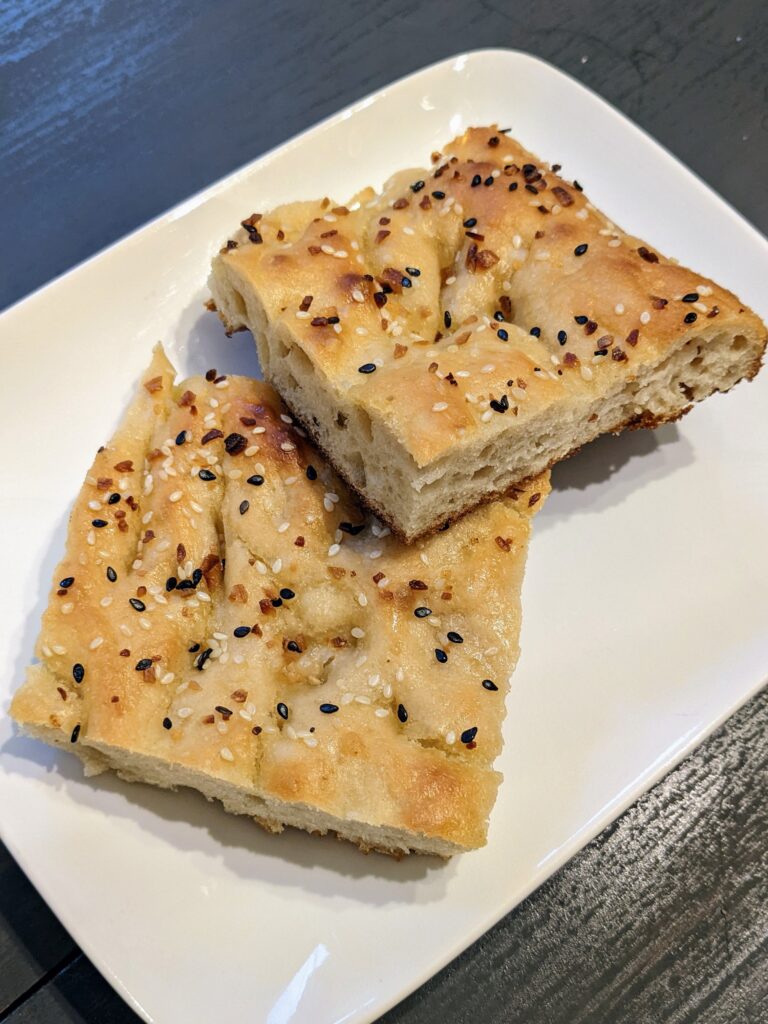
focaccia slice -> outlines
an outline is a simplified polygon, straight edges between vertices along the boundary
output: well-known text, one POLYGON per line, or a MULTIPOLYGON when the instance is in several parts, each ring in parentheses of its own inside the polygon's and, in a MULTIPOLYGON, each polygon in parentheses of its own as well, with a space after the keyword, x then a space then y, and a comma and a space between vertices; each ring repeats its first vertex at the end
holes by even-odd
POLYGON ((248 327, 255 335, 264 372, 348 484, 407 542, 430 532, 492 496, 552 465, 601 433, 674 421, 700 400, 758 372, 766 340, 766 327, 735 295, 619 229, 588 201, 579 184, 569 182, 502 132, 493 127, 472 129, 432 157, 433 168, 401 171, 389 180, 380 195, 368 189, 344 207, 326 199, 283 206, 266 215, 251 214, 214 259, 210 284, 214 302, 229 332, 248 327))
POLYGON ((72 512, 65 556, 58 566, 33 665, 13 701, 12 715, 28 733, 80 755, 89 773, 113 768, 121 777, 166 787, 189 786, 276 831, 289 824, 315 832, 333 831, 367 849, 447 855, 482 845, 500 777, 492 765, 500 750, 505 695, 518 652, 520 593, 531 516, 548 490, 547 477, 420 544, 406 547, 384 526, 364 513, 294 424, 269 384, 211 373, 174 386, 174 370, 159 351, 119 431, 97 455, 72 512))

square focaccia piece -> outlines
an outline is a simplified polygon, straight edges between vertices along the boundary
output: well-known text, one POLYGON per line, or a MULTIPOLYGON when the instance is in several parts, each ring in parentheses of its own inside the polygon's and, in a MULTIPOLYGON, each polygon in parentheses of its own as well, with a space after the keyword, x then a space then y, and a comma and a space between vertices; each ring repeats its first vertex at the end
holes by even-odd
POLYGON ((347 483, 406 541, 430 533, 470 508, 549 467, 598 435, 677 419, 698 401, 757 373, 766 341, 765 325, 732 293, 660 254, 654 247, 624 233, 588 201, 577 182, 570 182, 494 127, 473 129, 433 156, 433 167, 394 174, 379 195, 368 189, 343 206, 328 199, 293 204, 247 217, 213 262, 210 284, 214 303, 229 332, 248 327, 255 335, 264 372, 347 483))
POLYGON ((175 385, 173 368, 159 351, 112 442, 99 450, 72 512, 64 558, 58 567, 37 645, 37 658, 12 703, 12 715, 26 732, 80 755, 90 773, 113 768, 121 777, 166 787, 189 786, 278 832, 285 824, 324 834, 328 829, 368 850, 452 854, 483 845, 500 777, 492 766, 501 748, 505 696, 518 653, 520 593, 531 518, 548 490, 547 476, 416 545, 405 546, 382 524, 365 513, 287 414, 275 391, 264 382, 212 373, 175 385))

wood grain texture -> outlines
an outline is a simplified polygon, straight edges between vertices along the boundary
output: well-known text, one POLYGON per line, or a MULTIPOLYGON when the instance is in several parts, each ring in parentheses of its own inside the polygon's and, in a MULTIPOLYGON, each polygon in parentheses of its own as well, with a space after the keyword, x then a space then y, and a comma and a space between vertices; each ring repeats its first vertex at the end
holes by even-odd
POLYGON ((52 914, 5 848, 0 842, 0 1015, 43 977, 53 973, 77 953, 76 945, 52 914))
MULTIPOLYGON (((549 60, 599 92, 649 131, 763 230, 768 229, 768 6, 759 0, 617 3, 612 0, 543 0, 532 6, 504 0, 382 0, 374 6, 287 0, 279 4, 241 0, 67 0, 19 0, 0 6, 0 221, 7 253, 0 276, 1 308, 195 191, 362 95, 434 60, 468 49, 503 46, 523 49, 549 60)), ((479 1019, 507 1024, 757 1024, 768 1019, 768 695, 749 704, 720 732, 564 869, 458 960, 383 1019, 389 1024, 462 1024, 479 1019)), ((127 1022, 137 1020, 83 957, 4 851, 0 855, 0 1022, 127 1022)))

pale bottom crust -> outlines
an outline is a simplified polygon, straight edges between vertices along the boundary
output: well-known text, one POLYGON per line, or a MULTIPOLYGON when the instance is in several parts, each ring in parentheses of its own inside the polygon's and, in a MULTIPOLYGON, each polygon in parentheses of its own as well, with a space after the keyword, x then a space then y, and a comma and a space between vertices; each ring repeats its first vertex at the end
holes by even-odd
POLYGON ((287 825, 317 835, 335 833, 338 839, 351 842, 365 853, 376 852, 399 858, 407 854, 416 853, 446 858, 464 851, 462 847, 444 840, 390 827, 381 827, 354 820, 342 820, 302 803, 289 804, 257 796, 241 787, 220 780, 177 763, 169 762, 156 757, 85 739, 73 745, 62 730, 43 726, 26 724, 21 727, 24 734, 78 756, 84 764, 84 773, 88 777, 112 770, 124 781, 146 783, 160 788, 174 790, 185 787, 198 791, 210 801, 219 801, 228 813, 247 816, 271 833, 280 833, 287 825))

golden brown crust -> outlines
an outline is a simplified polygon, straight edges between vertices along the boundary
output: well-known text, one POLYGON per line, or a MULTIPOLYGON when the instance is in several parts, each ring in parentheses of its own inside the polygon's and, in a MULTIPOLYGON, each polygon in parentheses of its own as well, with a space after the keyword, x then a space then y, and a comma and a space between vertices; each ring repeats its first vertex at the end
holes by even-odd
POLYGON ((415 848, 467 849, 482 845, 499 778, 491 766, 500 749, 505 692, 517 655, 519 595, 533 502, 499 501, 422 544, 404 547, 378 522, 366 518, 329 468, 317 457, 268 384, 235 377, 194 378, 174 387, 172 368, 158 352, 119 431, 97 455, 73 510, 67 543, 37 644, 38 664, 13 699, 12 714, 19 723, 75 750, 135 777, 157 781, 157 773, 218 794, 223 788, 267 807, 248 811, 272 829, 302 814, 355 839, 372 848, 415 848), (120 769, 121 757, 140 765, 120 769))
MULTIPOLYGON (((264 369, 286 395, 279 352, 297 352, 323 399, 322 426, 329 438, 336 409, 360 409, 375 429, 420 470, 488 445, 503 432, 512 447, 534 418, 582 400, 601 402, 655 370, 690 341, 705 352, 726 337, 734 340, 733 351, 716 365, 693 401, 757 373, 766 342, 766 327, 732 292, 689 270, 621 230, 591 205, 579 187, 565 180, 512 139, 492 128, 471 129, 448 146, 434 168, 394 174, 379 196, 369 189, 343 208, 328 201, 291 204, 250 220, 214 261, 211 283, 220 316, 231 330, 246 325, 276 348, 264 369)), ((675 418, 682 412, 679 400, 673 410, 645 406, 631 417, 636 425, 675 418)), ((405 534, 397 507, 370 493, 370 477, 358 490, 405 534)), ((309 395, 305 378, 293 398, 293 406, 308 421, 309 395)), ((565 416, 558 451, 568 451, 575 427, 565 416)), ((339 437, 340 450, 356 441, 339 437)))

